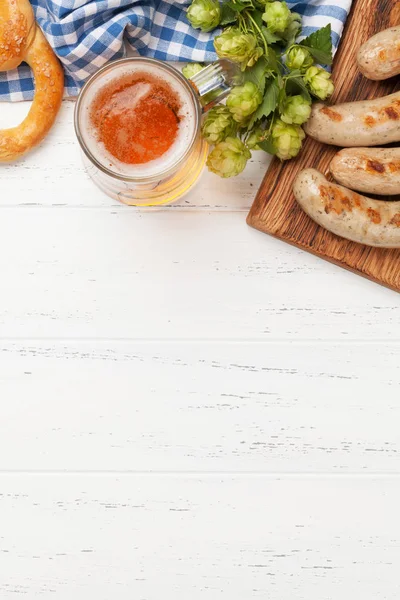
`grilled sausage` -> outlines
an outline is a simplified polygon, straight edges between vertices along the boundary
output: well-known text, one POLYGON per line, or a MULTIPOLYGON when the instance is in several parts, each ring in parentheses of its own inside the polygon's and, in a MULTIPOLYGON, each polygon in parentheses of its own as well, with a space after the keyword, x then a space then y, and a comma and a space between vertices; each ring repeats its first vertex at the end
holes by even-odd
POLYGON ((382 31, 372 37, 360 47, 357 56, 357 60, 360 71, 368 78, 374 80, 383 80, 394 76, 400 74, 400 26, 396 26, 382 31))
POLYGON ((319 103, 313 105, 311 115, 304 127, 307 134, 320 142, 345 147, 353 147, 382 145, 400 141, 400 92, 380 98, 372 100, 338 104, 334 106, 327 106, 319 103))
POLYGON ((335 155, 330 165, 330 171, 337 182, 345 186, 358 191, 375 194, 390 195, 400 194, 400 148, 352 148, 342 150, 335 155))
POLYGON ((313 220, 326 229, 337 235, 350 240, 371 246, 391 248, 400 247, 400 202, 394 202, 370 199, 339 185, 329 182, 321 173, 314 169, 307 169, 300 172, 295 180, 293 189, 296 199, 304 210, 313 220))

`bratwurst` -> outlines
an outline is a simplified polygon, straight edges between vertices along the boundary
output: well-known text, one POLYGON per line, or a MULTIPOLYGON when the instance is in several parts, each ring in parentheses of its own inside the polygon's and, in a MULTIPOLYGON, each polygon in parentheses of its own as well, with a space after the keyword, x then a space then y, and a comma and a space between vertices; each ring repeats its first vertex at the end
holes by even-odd
POLYGON ((360 47, 357 56, 357 60, 360 71, 368 78, 374 80, 383 80, 394 76, 400 74, 400 26, 396 26, 382 31, 372 37, 360 47))
POLYGON ((381 98, 371 100, 345 103, 329 106, 319 103, 313 105, 310 118, 304 126, 306 133, 317 141, 344 147, 353 147, 382 145, 400 141, 400 91, 381 98))
POLYGON ((392 202, 370 199, 339 185, 329 182, 321 173, 314 169, 305 169, 298 174, 295 180, 293 188, 295 197, 305 212, 317 223, 334 234, 353 241, 371 246, 391 248, 400 247, 400 201, 392 202))
POLYGON ((400 194, 400 148, 349 148, 340 151, 335 155, 330 165, 330 170, 335 180, 339 183, 354 190, 369 193, 383 195, 391 195, 400 194))

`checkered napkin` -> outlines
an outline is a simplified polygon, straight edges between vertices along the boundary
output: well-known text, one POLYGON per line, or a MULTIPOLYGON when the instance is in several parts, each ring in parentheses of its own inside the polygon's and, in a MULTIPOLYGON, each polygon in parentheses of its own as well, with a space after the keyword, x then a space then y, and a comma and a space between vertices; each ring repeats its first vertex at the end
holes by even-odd
MULTIPOLYGON (((191 0, 32 0, 38 23, 64 66, 66 77, 66 95, 72 96, 77 94, 81 86, 91 74, 107 62, 125 56, 127 43, 141 55, 172 61, 211 61, 216 58, 211 34, 204 34, 191 28, 184 15, 191 0)), ((290 7, 303 15, 303 34, 308 35, 314 30, 331 22, 333 33, 333 44, 337 47, 352 0, 303 0, 303 2, 287 1, 290 7)), ((32 99, 34 87, 30 69, 24 64, 19 69, 0 74, 0 101, 15 101, 32 99)))

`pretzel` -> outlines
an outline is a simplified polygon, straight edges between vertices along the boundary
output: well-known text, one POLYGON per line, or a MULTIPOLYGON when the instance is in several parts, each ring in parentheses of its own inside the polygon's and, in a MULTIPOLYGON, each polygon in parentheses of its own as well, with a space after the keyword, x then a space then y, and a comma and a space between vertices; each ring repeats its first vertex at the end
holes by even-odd
POLYGON ((54 53, 35 20, 29 0, 0 0, 0 71, 15 69, 24 61, 31 67, 35 81, 35 95, 27 117, 20 125, 9 129, 0 130, 0 162, 15 160, 41 142, 53 125, 61 104, 64 86, 64 77, 62 68, 54 53))

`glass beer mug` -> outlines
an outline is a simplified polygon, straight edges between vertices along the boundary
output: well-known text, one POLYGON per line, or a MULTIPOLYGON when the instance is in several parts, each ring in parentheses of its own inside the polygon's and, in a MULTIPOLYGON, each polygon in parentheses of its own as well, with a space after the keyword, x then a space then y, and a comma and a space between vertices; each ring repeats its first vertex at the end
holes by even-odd
MULTIPOLYGON (((241 75, 237 66, 226 60, 219 60, 207 66, 189 80, 171 65, 154 59, 138 57, 132 57, 111 62, 95 73, 84 86, 77 100, 75 111, 75 130, 82 150, 85 167, 89 175, 97 186, 108 195, 126 204, 136 206, 153 206, 174 202, 192 188, 200 176, 207 158, 208 148, 201 135, 201 115, 224 98, 229 92, 233 83, 240 81, 241 75), (149 110, 150 102, 156 98, 164 131, 169 131, 165 121, 173 104, 179 104, 179 117, 175 114, 176 121, 171 121, 175 137, 170 147, 156 158, 147 161, 143 158, 145 149, 151 145, 153 139, 160 139, 154 145, 166 146, 166 139, 157 138, 157 124, 153 118, 148 124, 148 132, 143 124, 139 139, 131 132, 136 130, 124 126, 124 120, 118 120, 124 109, 132 114, 133 106, 138 103, 138 97, 151 87, 151 81, 155 82, 154 95, 147 91, 142 105, 143 118, 152 114, 149 110), (142 153, 137 162, 125 160, 120 154, 119 141, 131 153, 137 146, 142 153), (134 95, 130 95, 129 85, 124 89, 122 83, 134 80, 143 87, 137 89, 134 95), (114 115, 116 106, 119 112, 113 121, 110 115, 114 115), (106 131, 103 137, 99 136, 99 131, 106 131), (168 89, 171 94, 172 100, 168 100, 168 89), (119 147, 115 154, 112 149, 119 147)), ((138 107, 136 120, 142 117, 138 107)))

